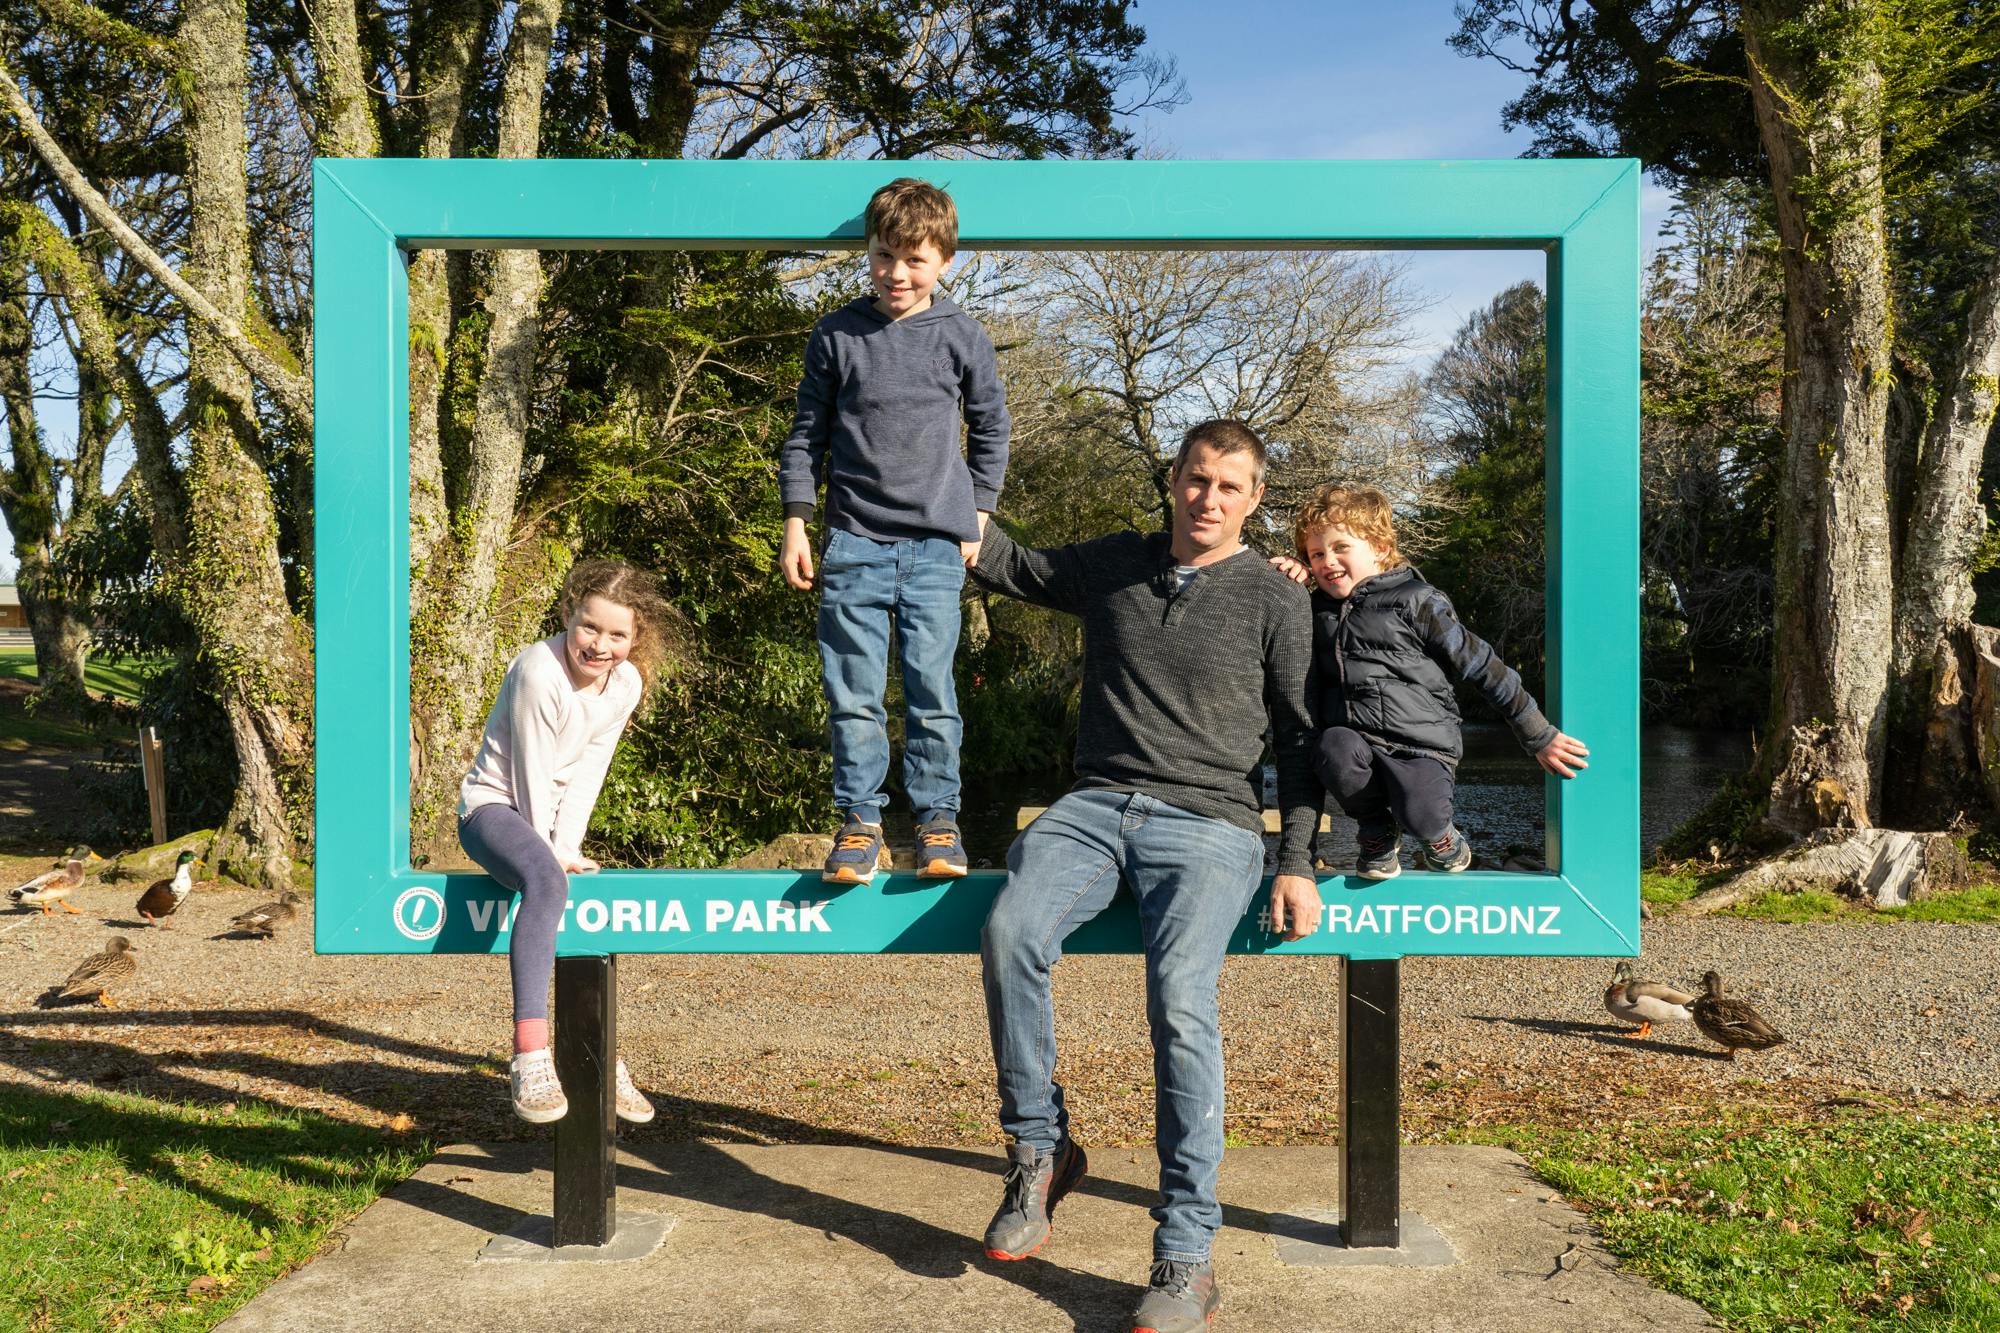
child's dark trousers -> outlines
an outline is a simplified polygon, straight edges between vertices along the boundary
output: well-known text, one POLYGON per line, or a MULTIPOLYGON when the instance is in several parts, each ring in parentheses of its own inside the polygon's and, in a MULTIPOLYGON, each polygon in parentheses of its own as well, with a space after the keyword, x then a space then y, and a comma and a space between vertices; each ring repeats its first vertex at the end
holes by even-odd
POLYGON ((1378 838, 1390 832, 1393 824, 1427 842, 1443 837, 1453 820, 1454 773, 1442 760, 1429 756, 1397 756, 1380 751, 1359 733, 1347 727, 1329 727, 1316 740, 1314 759, 1318 777, 1346 814, 1357 821, 1363 838, 1378 838))

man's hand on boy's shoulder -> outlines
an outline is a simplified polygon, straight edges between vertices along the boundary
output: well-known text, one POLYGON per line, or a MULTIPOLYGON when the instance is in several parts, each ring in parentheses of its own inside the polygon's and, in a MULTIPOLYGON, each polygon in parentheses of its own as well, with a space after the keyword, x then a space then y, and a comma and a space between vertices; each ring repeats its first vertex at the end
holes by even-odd
POLYGON ((789 516, 785 519, 779 565, 779 569, 786 582, 795 589, 805 591, 812 590, 815 573, 810 542, 803 519, 789 516))
POLYGON ((1582 742, 1559 731, 1555 737, 1536 754, 1537 761, 1547 771, 1567 779, 1576 776, 1577 772, 1588 767, 1583 758, 1590 753, 1582 742))

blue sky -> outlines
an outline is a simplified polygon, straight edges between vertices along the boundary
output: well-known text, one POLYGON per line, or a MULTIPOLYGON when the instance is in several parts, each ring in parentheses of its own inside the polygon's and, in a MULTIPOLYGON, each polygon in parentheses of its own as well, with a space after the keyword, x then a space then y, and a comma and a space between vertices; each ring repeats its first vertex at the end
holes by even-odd
MULTIPOLYGON (((1193 0, 1138 0, 1133 15, 1147 31, 1149 48, 1177 59, 1190 99, 1170 114, 1147 114, 1136 122, 1147 143, 1169 155, 1188 159, 1511 158, 1523 152, 1528 137, 1500 130, 1500 110, 1523 86, 1523 79, 1489 60, 1463 60, 1444 44, 1456 26, 1449 0, 1355 4, 1344 0, 1265 0, 1229 5, 1193 0)), ((1515 281, 1543 276, 1539 255, 1499 251, 1408 254, 1408 277, 1432 302, 1415 327, 1417 353, 1425 358, 1444 345, 1467 316, 1515 281)), ((73 445, 73 408, 50 402, 43 424, 59 451, 73 445)), ((1666 209, 1665 192, 1648 185, 1645 197, 1645 233, 1650 239, 1666 209)), ((0 525, 1 550, 11 557, 12 539, 0 525)), ((12 558, 0 558, 0 573, 11 578, 12 558)))

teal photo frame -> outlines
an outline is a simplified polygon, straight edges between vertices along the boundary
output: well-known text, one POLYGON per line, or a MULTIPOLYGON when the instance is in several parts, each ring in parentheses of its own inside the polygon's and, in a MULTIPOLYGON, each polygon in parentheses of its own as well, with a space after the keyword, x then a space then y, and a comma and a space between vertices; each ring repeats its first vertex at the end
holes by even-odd
MULTIPOLYGON (((950 190, 960 207, 962 249, 1532 248, 1546 254, 1549 363, 1547 465, 1547 713, 1592 746, 1590 771, 1571 783, 1545 777, 1547 873, 1411 874, 1383 883, 1329 875, 1321 930, 1289 943, 1260 928, 1261 898, 1239 928, 1232 950, 1383 959, 1426 954, 1635 956, 1639 943, 1639 164, 1630 160, 1367 162, 758 162, 322 159, 314 162, 316 789, 315 948, 330 953, 505 952, 512 897, 481 874, 416 870, 409 863, 408 251, 421 248, 825 249, 859 245, 861 203, 898 175, 920 175, 950 190)), ((817 871, 621 870, 574 878, 557 947, 566 956, 645 952, 972 952, 1001 871, 941 882, 898 875, 845 891, 821 884, 817 871)), ((1137 919, 1124 902, 1072 938, 1070 951, 1137 951, 1137 919)))

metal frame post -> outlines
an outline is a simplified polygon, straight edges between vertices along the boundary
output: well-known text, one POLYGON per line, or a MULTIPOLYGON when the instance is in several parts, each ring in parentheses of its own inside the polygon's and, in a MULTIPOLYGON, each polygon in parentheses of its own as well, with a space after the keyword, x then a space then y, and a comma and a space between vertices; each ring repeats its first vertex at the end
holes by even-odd
POLYGON ((616 956, 571 956, 556 959, 554 1047, 557 1070, 569 1102, 569 1111, 555 1126, 554 1247, 608 1245, 617 1230, 615 1119, 616 1006, 616 956))
POLYGON ((1340 1212, 1342 1238, 1349 1248, 1400 1248, 1400 1155, 1399 959, 1345 960, 1340 994, 1342 1162, 1340 1212))

